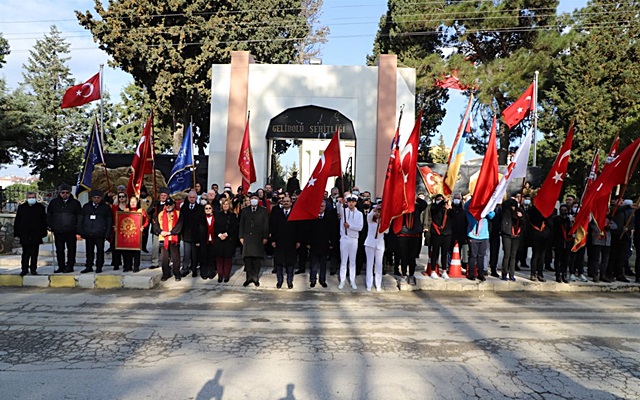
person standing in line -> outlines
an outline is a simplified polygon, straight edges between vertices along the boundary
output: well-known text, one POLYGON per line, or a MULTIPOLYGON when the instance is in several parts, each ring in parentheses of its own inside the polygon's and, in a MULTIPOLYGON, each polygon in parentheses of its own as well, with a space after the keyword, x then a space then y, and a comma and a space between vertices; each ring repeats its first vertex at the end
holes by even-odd
POLYGON ((306 225, 309 233, 307 246, 310 254, 310 287, 314 288, 318 279, 320 284, 323 288, 327 287, 326 279, 327 265, 327 260, 330 255, 330 251, 339 244, 338 233, 338 219, 333 208, 328 208, 327 204, 324 200, 320 206, 319 214, 317 219, 308 221, 306 225))
POLYGON ((382 289, 383 260, 385 249, 385 244, 384 237, 388 229, 382 233, 378 233, 378 225, 380 217, 381 208, 381 204, 377 204, 372 211, 367 215, 368 231, 367 236, 364 243, 366 256, 366 290, 371 291, 374 281, 374 272, 375 274, 375 287, 379 293, 382 289))
POLYGON ((86 251, 86 267, 80 273, 88 273, 93 272, 94 257, 95 257, 96 273, 101 273, 104 265, 105 245, 105 241, 111 233, 113 224, 112 219, 112 210, 106 203, 102 201, 102 191, 93 189, 90 193, 90 201, 83 206, 78 222, 77 230, 81 237, 85 239, 86 251))
POLYGON ((514 197, 503 202, 502 207, 502 212, 501 233, 504 252, 502 263, 502 270, 501 272, 503 281, 516 281, 515 274, 515 267, 521 232, 521 224, 522 214, 519 208, 519 203, 514 197))
POLYGON ((269 228, 272 245, 274 249, 274 262, 276 269, 277 282, 276 286, 278 289, 282 287, 284 279, 284 274, 286 270, 287 285, 289 289, 293 289, 294 268, 297 257, 297 250, 300 245, 300 241, 296 230, 298 225, 296 221, 288 221, 292 203, 290 196, 285 196, 281 203, 283 207, 275 210, 271 213, 269 221, 269 228))
POLYGON ((62 183, 58 188, 58 196, 51 201, 47 208, 47 225, 54 235, 54 240, 56 251, 56 256, 58 267, 53 273, 73 273, 76 260, 77 238, 77 226, 82 207, 79 201, 75 199, 71 193, 71 186, 62 183), (65 247, 67 252, 65 261, 65 247))
POLYGON ((589 255, 589 260, 590 268, 593 273, 593 282, 612 282, 606 276, 608 261, 609 261, 611 246, 611 230, 617 229, 617 226, 608 213, 602 232, 598 227, 595 220, 591 220, 589 224, 590 234, 592 245, 591 253, 589 255))
POLYGON ((299 190, 300 192, 300 184, 298 179, 297 178, 297 171, 293 171, 291 172, 291 176, 287 181, 286 187, 286 191, 290 197, 295 194, 297 194, 299 190))
POLYGON ((545 257, 551 237, 553 221, 552 217, 544 218, 535 205, 531 205, 527 210, 528 216, 527 220, 529 227, 529 237, 532 247, 531 270, 530 280, 544 282, 546 281, 543 274, 544 268, 545 257))
POLYGON ((195 190, 191 190, 187 196, 187 201, 183 203, 180 209, 180 218, 182 222, 181 238, 183 242, 184 252, 181 276, 186 277, 191 272, 193 278, 198 277, 198 266, 200 258, 200 241, 202 237, 202 233, 205 229, 204 225, 205 221, 203 205, 197 203, 197 194, 195 190))
POLYGON ((215 235, 215 217, 212 203, 203 205, 205 225, 202 234, 203 236, 200 241, 201 245, 200 245, 202 254, 201 261, 200 275, 203 280, 210 279, 214 279, 216 274, 216 259, 214 251, 215 235))
POLYGON ((485 263, 485 258, 487 253, 489 241, 489 230, 491 221, 495 216, 495 212, 491 211, 483 218, 478 221, 469 211, 470 199, 464 205, 464 209, 466 213, 467 223, 467 232, 469 244, 469 259, 467 275, 469 280, 475 280, 476 278, 482 282, 486 280, 484 271, 485 263))
POLYGON ((430 277, 434 279, 440 278, 437 274, 435 266, 440 258, 441 275, 443 279, 449 279, 447 272, 448 266, 448 253, 451 241, 452 227, 451 221, 449 217, 451 206, 445 200, 443 194, 436 194, 431 205, 431 225, 430 230, 431 252, 430 262, 433 267, 430 277))
MULTIPOLYGON (((159 190, 159 198, 151 203, 151 205, 147 211, 148 217, 152 226, 155 226, 157 222, 157 217, 164 208, 166 201, 170 198, 169 196, 170 190, 165 187, 159 190)), ((152 238, 151 261, 150 269, 157 269, 160 265, 160 254, 159 237, 155 230, 151 229, 152 238)))
POLYGON ((338 217, 341 223, 340 232, 341 237, 340 242, 340 255, 341 259, 340 270, 340 278, 339 289, 343 289, 346 281, 347 263, 349 263, 349 271, 351 287, 355 290, 357 287, 355 280, 356 272, 356 261, 359 233, 362 229, 364 224, 363 219, 363 214, 355 207, 359 198, 354 195, 347 195, 347 209, 342 206, 338 208, 338 217))
POLYGON ((570 252, 573 245, 573 235, 569 235, 572 225, 569 215, 569 208, 565 203, 559 206, 559 214, 553 217, 553 242, 555 246, 555 264, 556 282, 561 283, 568 283, 567 274, 568 265, 570 252))
POLYGON ((182 228, 182 222, 179 211, 175 209, 175 203, 172 198, 167 198, 164 204, 164 209, 158 215, 154 224, 154 231, 157 236, 162 247, 161 257, 162 275, 161 281, 166 281, 173 275, 176 281, 181 281, 181 263, 179 238, 182 228), (172 269, 170 269, 169 260, 171 260, 172 265, 172 269))
POLYGON ((26 201, 18 206, 14 224, 14 236, 19 238, 22 246, 21 267, 21 271, 20 276, 25 276, 30 271, 32 275, 38 275, 37 270, 37 261, 40 246, 43 242, 42 238, 47 236, 47 228, 46 211, 44 205, 36 200, 36 192, 28 192, 26 195, 26 201))
POLYGON ((230 200, 224 198, 220 205, 220 211, 215 213, 214 232, 214 252, 216 259, 216 265, 219 283, 224 282, 229 282, 232 265, 232 260, 236 250, 236 244, 238 240, 238 218, 236 214, 232 212, 230 200))
POLYGON ((116 220, 116 216, 118 212, 124 212, 129 211, 129 203, 127 195, 124 191, 121 192, 119 191, 116 196, 115 204, 111 205, 113 226, 112 229, 112 235, 110 239, 112 243, 112 265, 114 270, 119 270, 120 266, 124 264, 124 251, 116 249, 115 242, 115 236, 117 233, 116 220))
POLYGON ((250 202, 249 206, 243 209, 240 214, 239 231, 239 238, 243 248, 243 255, 244 267, 246 274, 246 279, 242 286, 246 287, 253 282, 256 287, 260 287, 259 278, 260 270, 262 266, 265 253, 264 246, 267 242, 269 234, 269 223, 268 214, 265 208, 258 205, 259 201, 257 193, 250 194, 250 202))
POLYGON ((398 241, 398 245, 401 261, 401 267, 403 275, 407 274, 406 280, 409 285, 416 285, 415 275, 416 263, 416 259, 419 255, 422 244, 422 235, 423 227, 421 221, 421 214, 427 207, 426 201, 416 196, 415 199, 414 212, 409 214, 404 214, 401 218, 402 224, 401 229, 397 231, 398 241))
POLYGON ((500 277, 497 272, 497 268, 501 244, 501 234, 500 236, 502 219, 502 204, 498 203, 494 209, 494 216, 492 220, 490 220, 489 233, 489 260, 490 276, 498 278, 500 277))

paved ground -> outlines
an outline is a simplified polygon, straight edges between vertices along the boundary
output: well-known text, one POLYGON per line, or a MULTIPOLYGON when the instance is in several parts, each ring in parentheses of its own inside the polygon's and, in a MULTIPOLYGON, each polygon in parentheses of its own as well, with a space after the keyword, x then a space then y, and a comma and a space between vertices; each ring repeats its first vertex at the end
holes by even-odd
POLYGON ((624 399, 640 398, 640 298, 637 293, 465 293, 405 292, 379 293, 262 291, 229 289, 195 290, 104 291, 100 290, 1 288, 0 297, 0 399, 428 399, 432 398, 537 399, 624 399))

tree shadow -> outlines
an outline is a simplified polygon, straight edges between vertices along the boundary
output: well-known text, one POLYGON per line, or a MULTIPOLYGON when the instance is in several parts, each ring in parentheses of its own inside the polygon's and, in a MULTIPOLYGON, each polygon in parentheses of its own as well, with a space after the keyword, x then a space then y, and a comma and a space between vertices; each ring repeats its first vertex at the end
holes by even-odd
POLYGON ((220 378, 222 374, 222 370, 218 369, 216 372, 214 377, 205 383, 203 387, 200 390, 195 398, 197 400, 221 400, 223 396, 224 388, 220 383, 220 378))

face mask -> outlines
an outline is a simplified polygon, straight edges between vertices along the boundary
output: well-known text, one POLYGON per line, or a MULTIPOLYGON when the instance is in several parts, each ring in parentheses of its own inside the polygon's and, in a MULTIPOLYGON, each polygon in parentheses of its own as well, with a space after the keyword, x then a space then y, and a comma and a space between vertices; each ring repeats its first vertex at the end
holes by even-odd
POLYGON ((443 200, 439 199, 435 201, 436 204, 440 204, 442 201, 443 200))
POLYGON ((419 195, 418 198, 422 200, 425 200, 425 196, 419 195))
POLYGON ((461 201, 460 199, 453 199, 453 204, 455 205, 459 205, 461 201))
POLYGON ((258 205, 258 199, 251 199, 250 201, 250 205, 254 207, 258 205))
POLYGON ((231 188, 225 187, 224 190, 226 192, 231 192, 231 188))
POLYGON ((529 205, 531 204, 531 200, 527 200, 529 199, 525 200, 524 201, 524 205, 529 205))
POLYGON ((29 198, 28 200, 27 198, 27 203, 30 205, 34 205, 36 203, 36 199, 34 198, 29 198))
POLYGON ((355 190, 357 191, 353 191, 352 194, 358 196, 359 195, 359 191, 355 190))
POLYGON ((364 210, 369 210, 371 206, 368 204, 364 204, 363 207, 364 210))
POLYGON ((201 202, 202 205, 206 205, 207 204, 207 200, 206 199, 202 199, 201 202))

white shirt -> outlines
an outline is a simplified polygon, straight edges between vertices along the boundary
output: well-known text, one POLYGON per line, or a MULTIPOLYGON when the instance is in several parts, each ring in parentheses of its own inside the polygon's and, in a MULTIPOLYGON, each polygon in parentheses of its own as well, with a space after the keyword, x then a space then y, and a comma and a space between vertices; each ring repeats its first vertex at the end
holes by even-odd
POLYGON ((345 209, 338 209, 338 215, 341 222, 340 227, 340 231, 341 239, 346 236, 352 239, 358 239, 359 233, 362 229, 364 224, 362 211, 361 212, 355 208, 351 210, 347 208, 345 209), (346 218, 346 222, 349 224, 349 228, 345 228, 343 224, 345 222, 344 218, 346 218))
POLYGON ((372 247, 379 250, 385 250, 384 234, 389 231, 388 229, 384 232, 378 234, 376 239, 376 233, 378 229, 378 222, 373 222, 374 213, 370 212, 367 216, 368 227, 367 238, 365 239, 364 246, 368 247, 372 247))

